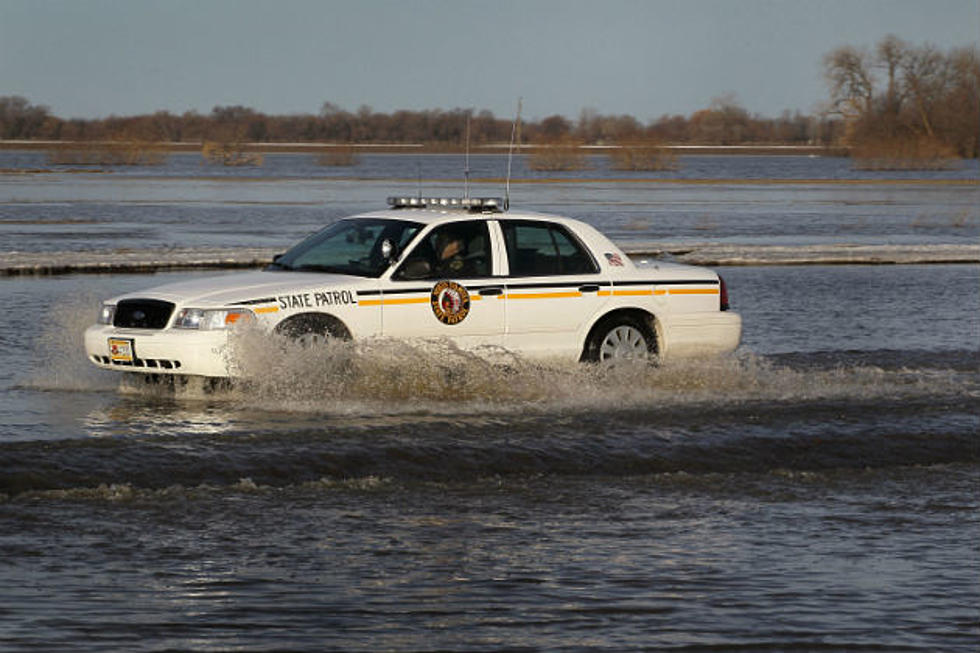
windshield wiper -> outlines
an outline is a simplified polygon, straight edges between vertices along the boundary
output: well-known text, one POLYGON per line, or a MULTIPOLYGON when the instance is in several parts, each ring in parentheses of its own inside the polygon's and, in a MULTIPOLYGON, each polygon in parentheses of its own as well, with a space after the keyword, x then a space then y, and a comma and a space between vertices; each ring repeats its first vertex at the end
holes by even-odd
POLYGON ((309 264, 304 265, 289 267, 288 269, 295 271, 303 271, 318 272, 362 276, 348 268, 336 266, 309 264))

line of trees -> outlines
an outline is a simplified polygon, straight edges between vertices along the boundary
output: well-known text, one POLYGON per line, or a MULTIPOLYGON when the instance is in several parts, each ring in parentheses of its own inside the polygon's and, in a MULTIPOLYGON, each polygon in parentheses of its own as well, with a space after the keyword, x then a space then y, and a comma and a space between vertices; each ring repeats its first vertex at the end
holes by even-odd
POLYGON ((980 57, 976 48, 954 48, 944 52, 931 45, 915 46, 891 34, 878 42, 873 50, 845 46, 832 51, 825 57, 824 68, 831 95, 831 113, 842 118, 847 126, 845 137, 850 144, 860 147, 886 147, 912 150, 926 148, 947 150, 952 156, 977 157, 980 132, 980 57))
MULTIPOLYGON (((871 51, 848 46, 831 51, 823 61, 830 94, 829 108, 814 115, 785 112, 776 119, 753 115, 740 106, 734 95, 719 96, 706 108, 689 115, 665 115, 644 124, 631 115, 604 115, 587 108, 574 121, 557 114, 521 125, 522 144, 608 144, 646 142, 673 144, 734 145, 744 144, 851 145, 886 142, 926 142, 946 149, 955 156, 977 157, 980 138, 980 58, 975 47, 941 51, 929 45, 915 46, 889 35, 871 51)), ((42 139, 75 141, 210 142, 381 144, 421 143, 460 148, 466 137, 468 121, 471 144, 508 143, 512 129, 511 118, 496 118, 492 112, 467 109, 376 112, 366 105, 352 112, 326 101, 317 114, 269 115, 244 106, 215 106, 208 115, 192 111, 179 115, 164 111, 144 115, 90 119, 63 119, 53 115, 48 108, 18 96, 0 96, 0 139, 42 139)))
MULTIPOLYGON (((0 138, 11 140, 45 139, 78 141, 125 140, 180 142, 243 141, 258 143, 292 142, 359 143, 383 144, 424 143, 458 146, 465 141, 468 120, 472 144, 508 143, 512 129, 512 118, 496 118, 492 112, 467 109, 377 112, 364 105, 352 113, 327 101, 318 114, 269 115, 244 106, 217 106, 207 115, 192 111, 179 115, 165 111, 134 116, 65 120, 51 114, 49 109, 18 96, 0 97, 0 138)), ((583 144, 599 145, 648 139, 681 144, 729 145, 738 144, 832 144, 841 132, 840 120, 786 112, 776 119, 750 115, 731 95, 715 99, 709 107, 690 116, 666 115, 644 124, 630 115, 604 115, 588 108, 582 111, 576 122, 557 114, 535 121, 522 121, 521 130, 523 144, 555 143, 571 140, 583 144)))

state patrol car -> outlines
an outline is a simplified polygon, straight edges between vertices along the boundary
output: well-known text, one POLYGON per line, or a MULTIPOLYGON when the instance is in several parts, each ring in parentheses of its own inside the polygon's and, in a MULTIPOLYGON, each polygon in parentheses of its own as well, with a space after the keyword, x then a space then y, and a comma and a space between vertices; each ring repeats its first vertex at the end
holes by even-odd
POLYGON ((729 309, 725 282, 711 270, 659 261, 637 265, 600 232, 580 221, 546 214, 509 211, 495 198, 388 198, 389 208, 342 219, 280 254, 266 270, 170 284, 114 298, 103 303, 97 324, 87 329, 84 340, 87 356, 96 366, 117 371, 211 377, 235 377, 235 363, 228 354, 230 335, 244 323, 295 339, 448 338, 464 348, 495 345, 532 357, 554 357, 602 363, 626 359, 671 357, 722 353, 734 350, 740 341, 741 319, 729 309))

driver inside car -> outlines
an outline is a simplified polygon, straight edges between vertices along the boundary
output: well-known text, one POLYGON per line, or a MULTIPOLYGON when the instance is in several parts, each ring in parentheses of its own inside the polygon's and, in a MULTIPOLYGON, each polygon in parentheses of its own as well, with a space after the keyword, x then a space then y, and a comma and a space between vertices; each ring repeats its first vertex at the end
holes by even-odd
POLYGON ((441 233, 437 236, 436 243, 437 259, 435 268, 439 274, 450 275, 457 275, 463 270, 464 264, 464 244, 462 238, 456 234, 448 233, 441 233))

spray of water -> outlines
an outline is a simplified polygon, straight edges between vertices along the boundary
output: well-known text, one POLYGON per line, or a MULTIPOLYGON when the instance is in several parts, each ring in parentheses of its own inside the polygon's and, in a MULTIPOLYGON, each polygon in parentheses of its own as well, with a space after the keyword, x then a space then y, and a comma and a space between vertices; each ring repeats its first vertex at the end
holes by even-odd
MULTIPOLYGON (((216 401, 260 410, 328 413, 338 415, 453 415, 574 412, 580 410, 645 408, 702 403, 733 404, 752 401, 791 402, 843 399, 854 400, 964 392, 964 374, 941 370, 886 370, 868 364, 827 369, 798 369, 774 364, 770 359, 744 352, 732 357, 670 361, 661 365, 631 364, 610 368, 567 362, 529 360, 495 347, 466 351, 445 340, 411 341, 376 339, 354 342, 328 341, 311 346, 247 327, 234 334, 226 353, 239 371, 239 378, 228 386, 213 387, 200 384, 149 384, 138 374, 121 381, 119 374, 98 370, 84 358, 82 332, 92 321, 93 298, 79 297, 57 304, 48 315, 48 325, 38 340, 34 366, 20 385, 45 390, 79 391, 106 390, 153 397, 216 401)), ((977 385, 972 376, 965 382, 977 385)))
POLYGON ((47 391, 72 391, 113 390, 118 382, 116 375, 99 370, 86 360, 83 339, 84 330, 94 323, 96 318, 94 307, 98 306, 99 298, 93 295, 76 295, 54 302, 48 312, 39 336, 33 339, 32 366, 18 381, 18 385, 47 391))
POLYGON ((887 371, 874 366, 855 366, 818 370, 800 370, 777 365, 765 357, 743 352, 737 356, 669 361, 657 366, 641 362, 607 367, 568 362, 528 360, 498 348, 463 350, 444 340, 408 342, 380 338, 356 343, 333 341, 313 347, 255 331, 237 333, 229 352, 242 372, 242 382, 235 387, 252 405, 302 411, 443 414, 502 413, 535 411, 564 412, 584 409, 637 408, 698 403, 729 404, 750 401, 801 401, 919 395, 961 390, 962 378, 954 372, 910 370, 887 371))

